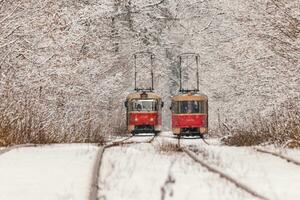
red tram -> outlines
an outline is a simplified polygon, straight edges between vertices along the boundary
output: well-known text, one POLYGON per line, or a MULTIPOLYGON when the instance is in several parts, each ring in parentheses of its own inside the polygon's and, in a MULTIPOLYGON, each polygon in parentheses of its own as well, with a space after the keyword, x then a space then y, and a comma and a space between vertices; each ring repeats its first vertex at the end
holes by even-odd
MULTIPOLYGON (((184 53, 184 54, 179 55, 180 70, 179 68, 180 76, 180 85, 179 94, 171 98, 172 124, 172 133, 178 137, 183 136, 199 136, 203 138, 204 134, 208 133, 208 96, 199 93, 199 69, 198 65, 199 55, 192 53, 184 53), (196 75, 196 88, 188 89, 182 89, 182 65, 183 59, 187 59, 187 63, 190 65, 193 62, 188 62, 190 57, 192 57, 196 64, 196 73, 191 73, 196 75)), ((187 76, 189 81, 191 77, 187 76)), ((193 71, 190 68, 189 71, 193 71)), ((188 86, 191 87, 191 85, 188 86)))
POLYGON ((162 117, 161 110, 162 112, 163 103, 161 97, 157 94, 153 92, 154 88, 153 73, 153 64, 154 54, 147 52, 139 52, 134 54, 135 76, 135 92, 128 95, 125 102, 126 111, 127 127, 128 131, 134 135, 140 133, 152 133, 156 134, 161 132, 162 124, 162 117), (150 60, 151 72, 151 87, 147 88, 137 88, 137 58, 140 57, 144 58, 145 56, 149 56, 150 60))
POLYGON ((171 108, 172 112, 172 130, 173 134, 178 136, 187 135, 189 136, 200 135, 201 137, 208 132, 208 99, 206 95, 197 94, 189 93, 172 97, 172 104, 171 108))
POLYGON ((152 92, 148 92, 142 91, 144 92, 137 92, 129 94, 126 100, 125 105, 127 109, 127 123, 128 131, 134 135, 140 133, 152 133, 156 134, 161 132, 162 122, 162 116, 161 112, 163 104, 162 100, 159 95, 152 92))

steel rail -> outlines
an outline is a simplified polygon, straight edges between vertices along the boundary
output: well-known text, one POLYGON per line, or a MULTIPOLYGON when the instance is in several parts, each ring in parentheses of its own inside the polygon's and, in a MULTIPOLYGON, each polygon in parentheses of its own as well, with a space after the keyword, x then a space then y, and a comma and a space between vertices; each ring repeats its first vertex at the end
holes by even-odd
POLYGON ((96 159, 94 163, 92 174, 92 178, 89 196, 89 200, 98 200, 98 192, 99 188, 98 181, 99 183, 100 172, 102 164, 102 160, 105 152, 108 148, 119 146, 127 145, 132 144, 151 143, 155 140, 153 139, 158 135, 153 135, 150 140, 144 141, 127 141, 132 138, 134 137, 132 136, 130 136, 120 141, 115 141, 107 144, 103 146, 98 150, 96 159))
POLYGON ((288 162, 292 163, 296 165, 300 166, 300 162, 294 159, 287 156, 285 156, 281 154, 274 152, 266 150, 259 148, 253 148, 258 152, 259 152, 272 155, 280 158, 287 161, 288 162))
MULTIPOLYGON (((153 135, 150 140, 144 141, 127 141, 132 138, 133 138, 133 136, 129 136, 122 140, 118 141, 114 141, 103 146, 98 149, 97 153, 96 160, 95 160, 92 172, 92 178, 90 190, 89 195, 89 200, 97 200, 98 198, 98 188, 99 190, 98 182, 100 174, 100 171, 102 160, 105 150, 111 147, 126 145, 133 144, 148 143, 152 143, 156 136, 157 135, 153 135)), ((23 145, 19 145, 9 146, 3 149, 0 149, 0 155, 4 154, 13 150, 21 148, 44 146, 46 145, 34 144, 21 144, 23 145)))
MULTIPOLYGON (((92 172, 92 178, 91 185, 89 193, 89 199, 92 200, 97 200, 98 188, 99 188, 98 183, 100 172, 101 163, 105 150, 111 147, 131 144, 148 143, 152 143, 152 142, 156 136, 157 135, 153 135, 150 140, 144 141, 127 141, 132 138, 133 138, 133 136, 129 136, 122 140, 118 141, 114 141, 103 146, 98 149, 97 153, 96 160, 95 160, 92 172)), ((21 144, 23 145, 18 145, 8 146, 2 149, 0 149, 0 155, 4 154, 16 149, 32 147, 36 147, 50 145, 48 144, 21 144)))
POLYGON ((246 185, 242 183, 236 179, 227 174, 212 166, 208 164, 203 160, 200 159, 196 154, 184 147, 180 146, 180 139, 178 139, 178 144, 181 150, 193 160, 198 163, 209 171, 219 175, 220 177, 225 179, 233 184, 237 187, 241 189, 251 195, 262 200, 270 200, 269 198, 263 195, 258 193, 246 185))
POLYGON ((41 146, 43 145, 33 144, 21 144, 23 145, 18 145, 8 146, 3 149, 0 149, 0 155, 4 154, 16 149, 28 147, 34 147, 41 146))

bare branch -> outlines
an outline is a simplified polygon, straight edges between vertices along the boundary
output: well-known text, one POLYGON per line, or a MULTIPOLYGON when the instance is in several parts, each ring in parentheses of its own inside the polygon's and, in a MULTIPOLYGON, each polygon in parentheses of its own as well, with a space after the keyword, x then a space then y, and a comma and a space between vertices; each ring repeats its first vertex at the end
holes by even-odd
POLYGON ((9 42, 1 46, 0 45, 0 49, 12 44, 16 42, 18 39, 16 39, 14 40, 9 42))
POLYGON ((163 3, 164 3, 165 0, 162 0, 156 3, 147 5, 141 8, 143 9, 151 7, 156 7, 163 3))
POLYGON ((19 6, 20 5, 16 6, 12 12, 5 17, 0 21, 0 25, 2 23, 12 16, 19 7, 19 6))
POLYGON ((212 23, 212 19, 205 28, 204 26, 204 28, 200 31, 204 31, 208 29, 212 23))
POLYGON ((6 39, 15 32, 15 31, 21 27, 20 25, 18 26, 14 29, 6 36, 3 38, 6 39))

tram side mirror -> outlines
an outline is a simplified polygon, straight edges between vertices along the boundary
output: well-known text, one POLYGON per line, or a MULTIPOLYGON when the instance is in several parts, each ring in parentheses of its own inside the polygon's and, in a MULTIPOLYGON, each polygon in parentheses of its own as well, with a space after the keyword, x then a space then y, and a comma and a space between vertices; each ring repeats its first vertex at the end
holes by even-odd
POLYGON ((169 110, 172 110, 172 106, 168 107, 171 109, 169 110))
POLYGON ((124 105, 127 109, 128 105, 128 101, 125 101, 124 104, 124 105))
POLYGON ((163 109, 164 105, 164 102, 161 102, 161 106, 163 109))

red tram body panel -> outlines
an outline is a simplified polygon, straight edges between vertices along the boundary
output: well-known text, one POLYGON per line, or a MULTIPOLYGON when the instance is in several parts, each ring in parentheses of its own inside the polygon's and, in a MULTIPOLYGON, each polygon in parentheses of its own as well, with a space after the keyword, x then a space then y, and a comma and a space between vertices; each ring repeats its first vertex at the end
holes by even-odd
POLYGON ((207 122, 207 115, 201 114, 173 114, 172 117, 172 127, 175 128, 188 128, 201 127, 205 127, 207 122))
POLYGON ((157 125, 161 125, 161 120, 159 116, 162 115, 157 112, 130 112, 129 116, 130 122, 129 120, 129 125, 137 126, 138 125, 150 125, 154 126, 157 125))

